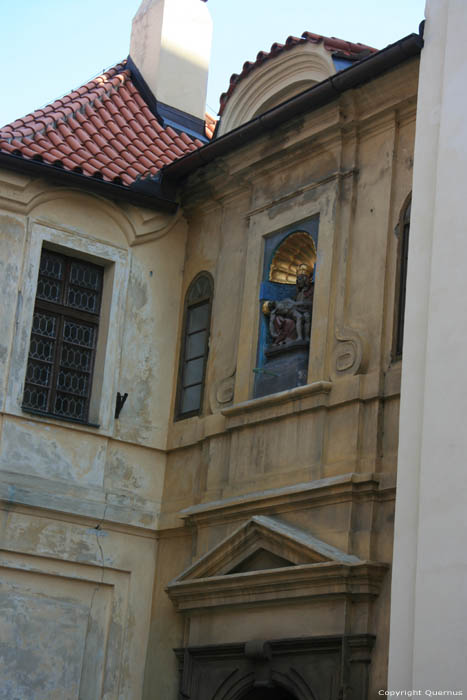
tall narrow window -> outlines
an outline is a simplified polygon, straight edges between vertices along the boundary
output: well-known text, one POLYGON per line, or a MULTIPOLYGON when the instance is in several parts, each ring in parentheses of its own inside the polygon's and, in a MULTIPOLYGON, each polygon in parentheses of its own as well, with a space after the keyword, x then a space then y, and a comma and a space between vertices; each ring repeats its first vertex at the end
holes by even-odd
POLYGON ((192 282, 187 292, 185 303, 183 333, 178 382, 176 410, 176 419, 183 419, 200 413, 202 408, 206 367, 208 353, 211 311, 213 292, 213 282, 211 277, 208 273, 202 272, 192 282))
POLYGON ((87 423, 97 340, 103 278, 103 268, 83 260, 73 258, 43 249, 41 257, 22 408, 28 412, 54 416, 63 419, 87 423))
POLYGON ((398 268, 396 282, 395 329, 394 354, 395 358, 400 358, 402 354, 404 329, 405 308, 408 253, 410 224, 411 204, 411 198, 403 209, 399 225, 399 235, 398 268))

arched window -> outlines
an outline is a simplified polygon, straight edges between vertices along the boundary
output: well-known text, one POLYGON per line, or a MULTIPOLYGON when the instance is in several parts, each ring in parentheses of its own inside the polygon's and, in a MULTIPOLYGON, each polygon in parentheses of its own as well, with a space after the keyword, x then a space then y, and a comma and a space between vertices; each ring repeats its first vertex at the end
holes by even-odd
POLYGON ((213 293, 213 281, 211 275, 205 271, 195 277, 188 289, 185 299, 182 342, 179 369, 175 419, 179 420, 200 414, 202 409, 206 367, 208 354, 211 312, 213 293))
POLYGON ((406 292, 407 267, 411 208, 411 196, 403 207, 398 227, 399 231, 398 262, 397 267, 396 287, 395 310, 394 339, 394 356, 396 360, 402 356, 406 292))

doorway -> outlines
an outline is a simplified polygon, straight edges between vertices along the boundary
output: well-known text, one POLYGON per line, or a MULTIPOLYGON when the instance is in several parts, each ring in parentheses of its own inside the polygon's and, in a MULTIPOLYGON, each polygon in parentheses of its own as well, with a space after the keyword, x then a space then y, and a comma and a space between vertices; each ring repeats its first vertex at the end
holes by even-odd
POLYGON ((243 696, 242 696, 241 700, 296 700, 296 697, 285 690, 277 687, 273 688, 254 688, 250 690, 243 696))

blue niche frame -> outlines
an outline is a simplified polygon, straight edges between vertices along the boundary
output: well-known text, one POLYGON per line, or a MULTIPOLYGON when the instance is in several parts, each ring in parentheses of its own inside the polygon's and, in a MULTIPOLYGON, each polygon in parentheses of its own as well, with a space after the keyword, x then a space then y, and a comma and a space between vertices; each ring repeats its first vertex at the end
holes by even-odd
MULTIPOLYGON (((294 296, 296 289, 295 285, 283 284, 269 281, 269 272, 274 255, 281 244, 291 235, 298 232, 306 232, 311 236, 317 252, 318 250, 319 213, 312 217, 302 221, 297 222, 290 226, 270 235, 265 238, 263 269, 259 295, 259 334, 255 370, 262 370, 265 365, 265 349, 270 343, 268 322, 261 309, 263 302, 267 300, 272 300, 276 301, 294 296)), ((258 375, 261 373, 255 373, 255 381, 254 396, 257 396, 258 375)), ((313 282, 315 279, 317 266, 316 264, 313 273, 313 282)))

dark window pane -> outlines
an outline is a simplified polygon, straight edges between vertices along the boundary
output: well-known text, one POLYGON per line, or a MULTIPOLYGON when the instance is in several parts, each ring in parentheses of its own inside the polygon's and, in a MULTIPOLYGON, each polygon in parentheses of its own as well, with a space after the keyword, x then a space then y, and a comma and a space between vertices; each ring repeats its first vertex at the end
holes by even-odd
POLYGON ((50 362, 53 360, 54 353, 55 341, 50 339, 46 339, 42 337, 33 335, 31 338, 29 356, 31 358, 43 361, 50 362))
POLYGON ((49 387, 50 383, 52 366, 49 364, 47 364, 30 360, 28 364, 27 370, 26 381, 33 384, 49 387))
POLYGON ((185 387, 194 384, 201 383, 203 378, 204 366, 204 357, 194 360, 186 361, 184 369, 183 386, 185 387))
POLYGON ((97 291, 99 291, 101 287, 102 275, 102 269, 82 262, 75 261, 71 263, 70 274, 70 283, 91 289, 97 291))
POLYGON ((210 279, 205 275, 201 275, 190 288, 188 295, 188 303, 191 304, 196 303, 196 301, 212 296, 212 287, 210 279))
POLYGON ((78 372, 61 368, 58 374, 57 383, 57 389, 82 396, 86 396, 88 392, 89 376, 78 372))
POLYGON ((201 384, 182 390, 181 413, 186 413, 199 410, 200 409, 201 395, 201 391, 202 385, 201 384))
POLYGON ((85 416, 85 399, 83 398, 57 393, 55 398, 54 413, 57 415, 78 420, 84 420, 85 416))
POLYGON ((23 407, 30 408, 41 411, 47 411, 48 390, 26 385, 23 398, 23 407))
POLYGON ((207 331, 205 330, 192 334, 187 337, 187 344, 186 355, 185 359, 187 360, 204 355, 206 346, 207 331))
POLYGON ((67 305, 80 310, 91 313, 97 313, 99 309, 99 294, 93 291, 69 285, 67 299, 67 305))
POLYGON ((51 302, 56 303, 60 302, 61 296, 61 292, 62 284, 60 281, 51 279, 44 277, 39 277, 37 291, 37 298, 47 301, 51 302))
POLYGON ((57 321, 56 317, 46 314, 35 312, 33 319, 32 332, 39 335, 55 338, 56 334, 56 329, 57 321))
POLYGON ((95 333, 95 327, 81 323, 66 319, 64 323, 63 332, 63 337, 65 341, 73 344, 90 348, 94 347, 95 333))
POLYGON ((44 250, 41 255, 39 274, 59 280, 63 278, 64 264, 64 259, 60 256, 44 250))
POLYGON ((407 269, 410 226, 410 215, 411 203, 405 209, 403 220, 404 224, 402 228, 402 236, 400 241, 399 262, 399 282, 397 312, 396 335, 396 342, 395 346, 396 358, 402 355, 403 344, 406 291, 407 269))
POLYGON ((64 343, 62 347, 61 359, 60 360, 60 365, 68 368, 77 369, 83 371, 90 371, 91 365, 92 355, 91 351, 64 343))
POLYGON ((201 330, 206 329, 208 324, 209 310, 209 304, 206 303, 189 309, 188 312, 188 333, 190 333, 201 330))
POLYGON ((207 273, 202 273, 193 280, 186 294, 183 336, 179 370, 179 376, 177 392, 177 413, 176 417, 181 418, 200 413, 202 407, 204 387, 204 378, 207 359, 211 309, 213 290, 211 276, 207 273))

